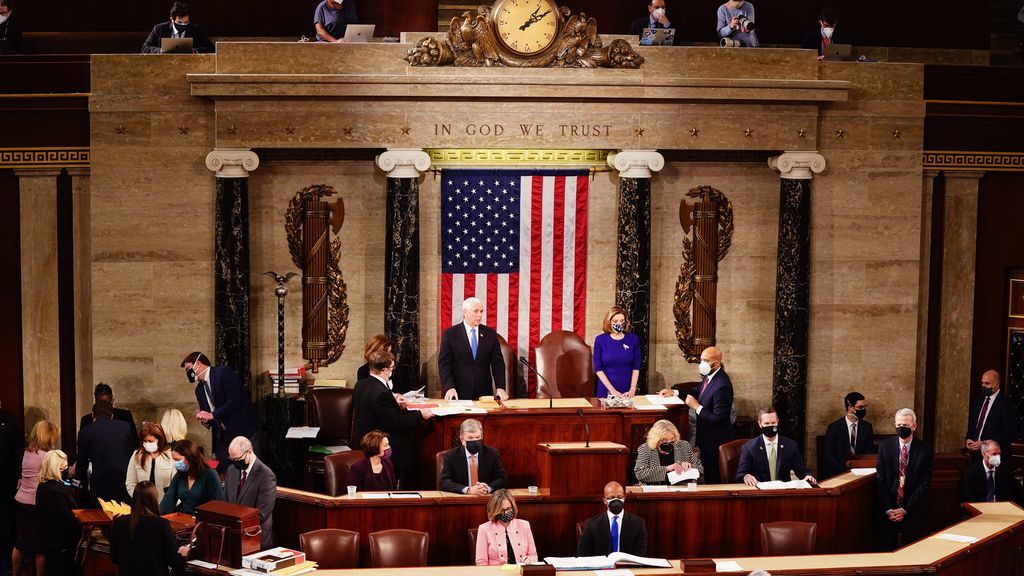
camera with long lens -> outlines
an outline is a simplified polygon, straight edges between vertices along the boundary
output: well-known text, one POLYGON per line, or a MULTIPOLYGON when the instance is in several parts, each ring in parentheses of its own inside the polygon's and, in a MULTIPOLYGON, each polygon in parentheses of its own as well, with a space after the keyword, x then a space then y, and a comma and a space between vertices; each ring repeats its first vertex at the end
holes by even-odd
POLYGON ((746 45, 743 41, 730 38, 722 38, 720 42, 720 46, 726 48, 734 48, 745 47, 746 45))
POLYGON ((743 32, 748 33, 755 31, 755 23, 744 15, 740 15, 736 17, 738 18, 739 30, 743 32))

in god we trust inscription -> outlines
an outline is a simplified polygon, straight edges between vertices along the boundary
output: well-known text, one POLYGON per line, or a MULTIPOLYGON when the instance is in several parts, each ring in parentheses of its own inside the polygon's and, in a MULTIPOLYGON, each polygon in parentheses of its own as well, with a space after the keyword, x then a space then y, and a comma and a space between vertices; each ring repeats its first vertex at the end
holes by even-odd
POLYGON ((625 40, 617 39, 604 46, 597 32, 596 20, 583 13, 572 15, 569 8, 557 6, 554 0, 497 0, 492 6, 479 6, 475 15, 468 11, 452 19, 447 35, 442 41, 432 37, 421 38, 404 58, 413 66, 474 66, 605 68, 639 68, 644 60, 625 40))

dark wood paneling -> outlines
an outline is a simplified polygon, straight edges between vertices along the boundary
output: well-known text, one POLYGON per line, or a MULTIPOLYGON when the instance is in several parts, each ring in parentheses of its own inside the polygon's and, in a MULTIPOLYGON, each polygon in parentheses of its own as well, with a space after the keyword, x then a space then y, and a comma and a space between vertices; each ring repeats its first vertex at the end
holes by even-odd
MULTIPOLYGON (((13 414, 19 428, 24 426, 24 406, 22 344, 21 285, 20 275, 11 274, 7 280, 0 283, 0 360, 5 368, 6 375, 0 384, 0 406, 13 414)), ((11 271, 21 270, 20 251, 20 206, 18 177, 10 169, 0 169, 0 243, 4 248, 0 252, 0 269, 11 271)))

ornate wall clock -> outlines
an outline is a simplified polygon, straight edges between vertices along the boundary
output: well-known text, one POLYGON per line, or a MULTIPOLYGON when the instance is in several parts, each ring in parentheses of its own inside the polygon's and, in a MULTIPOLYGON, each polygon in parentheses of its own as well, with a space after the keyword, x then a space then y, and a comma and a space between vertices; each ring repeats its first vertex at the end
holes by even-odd
POLYGON ((475 15, 467 11, 452 20, 445 38, 425 37, 407 52, 406 60, 413 66, 462 66, 638 68, 644 61, 625 40, 617 39, 605 46, 598 35, 596 21, 582 13, 575 15, 566 7, 558 7, 554 0, 497 0, 492 6, 480 6, 475 15))

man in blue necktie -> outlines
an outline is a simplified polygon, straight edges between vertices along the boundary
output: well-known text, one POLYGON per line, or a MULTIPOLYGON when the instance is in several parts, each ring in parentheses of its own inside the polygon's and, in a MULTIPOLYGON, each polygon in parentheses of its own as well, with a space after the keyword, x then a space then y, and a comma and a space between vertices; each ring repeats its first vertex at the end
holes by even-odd
POLYGON ((625 513, 624 507, 626 494, 622 485, 615 481, 605 484, 603 496, 603 501, 607 508, 606 512, 588 519, 578 544, 577 556, 604 556, 619 551, 629 554, 642 556, 646 554, 647 544, 647 532, 644 519, 634 514, 625 513))
POLYGON ((506 368, 497 334, 493 329, 482 324, 483 304, 478 298, 471 297, 462 302, 463 322, 446 329, 442 336, 438 360, 439 375, 446 399, 478 399, 483 396, 495 395, 502 400, 507 399, 505 372, 506 368))

